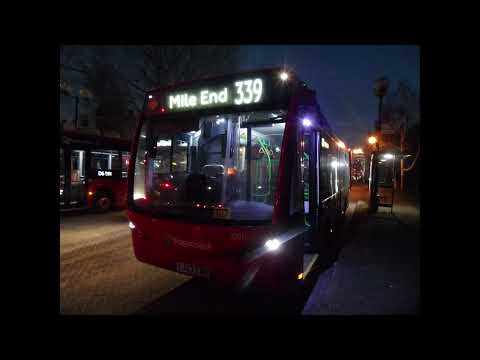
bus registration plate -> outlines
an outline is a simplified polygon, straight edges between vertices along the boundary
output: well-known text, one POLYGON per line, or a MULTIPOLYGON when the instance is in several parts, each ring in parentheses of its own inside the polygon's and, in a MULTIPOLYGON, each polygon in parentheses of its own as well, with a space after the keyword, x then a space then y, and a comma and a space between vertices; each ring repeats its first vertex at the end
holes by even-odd
POLYGON ((231 213, 229 208, 219 208, 213 210, 213 216, 214 218, 225 219, 230 219, 231 217, 231 213))
POLYGON ((192 264, 182 263, 178 262, 180 263, 176 263, 176 270, 177 272, 192 276, 204 277, 205 278, 210 278, 210 273, 208 269, 203 267, 199 267, 199 266, 192 264))

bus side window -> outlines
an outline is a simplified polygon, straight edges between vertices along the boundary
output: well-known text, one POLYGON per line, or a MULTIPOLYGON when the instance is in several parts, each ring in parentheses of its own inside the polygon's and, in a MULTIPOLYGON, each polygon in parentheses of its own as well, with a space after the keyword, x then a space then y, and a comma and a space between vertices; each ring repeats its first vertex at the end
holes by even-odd
POLYGON ((329 164, 329 153, 330 149, 328 148, 333 145, 320 133, 320 141, 319 145, 320 153, 320 198, 321 201, 332 195, 331 187, 330 182, 330 178, 331 168, 329 164))
POLYGON ((116 150, 91 150, 91 168, 98 170, 121 170, 121 161, 119 156, 119 152, 116 150))

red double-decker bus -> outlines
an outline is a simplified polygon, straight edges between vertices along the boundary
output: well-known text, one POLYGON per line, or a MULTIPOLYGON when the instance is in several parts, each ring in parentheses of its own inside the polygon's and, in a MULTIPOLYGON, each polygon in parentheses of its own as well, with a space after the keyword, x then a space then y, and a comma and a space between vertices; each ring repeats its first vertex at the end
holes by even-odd
POLYGON ((112 208, 119 208, 126 207, 127 193, 127 171, 129 162, 131 145, 129 141, 122 139, 103 136, 73 130, 71 131, 62 131, 60 153, 60 211, 84 209, 95 209, 99 211, 107 211, 112 208))
POLYGON ((243 288, 253 287, 274 290, 283 290, 298 286, 308 275, 313 263, 334 257, 338 248, 335 236, 347 207, 350 186, 349 155, 344 143, 334 135, 316 101, 315 93, 292 72, 277 68, 206 79, 151 91, 147 94, 144 111, 140 120, 132 149, 132 162, 129 168, 128 211, 135 255, 140 261, 177 272, 243 288))

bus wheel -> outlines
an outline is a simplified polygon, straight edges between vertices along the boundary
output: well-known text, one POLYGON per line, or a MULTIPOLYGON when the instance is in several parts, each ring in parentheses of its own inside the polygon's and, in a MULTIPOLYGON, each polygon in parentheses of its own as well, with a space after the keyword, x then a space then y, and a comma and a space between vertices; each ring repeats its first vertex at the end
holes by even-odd
POLYGON ((111 209, 112 205, 112 201, 110 197, 106 194, 104 193, 102 193, 98 195, 95 202, 95 206, 97 210, 101 212, 105 212, 111 209))

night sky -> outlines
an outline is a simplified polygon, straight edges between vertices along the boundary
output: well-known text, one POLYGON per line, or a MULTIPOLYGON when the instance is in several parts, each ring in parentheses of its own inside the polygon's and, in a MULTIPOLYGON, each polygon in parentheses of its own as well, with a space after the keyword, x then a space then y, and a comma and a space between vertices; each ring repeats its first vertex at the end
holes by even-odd
POLYGON ((420 93, 419 46, 358 46, 276 45, 268 46, 264 45, 242 46, 242 56, 245 60, 241 69, 246 70, 255 68, 277 66, 285 64, 293 68, 308 85, 316 91, 318 103, 333 129, 346 143, 350 147, 360 146, 365 144, 367 132, 372 130, 374 120, 378 118, 378 100, 373 94, 373 86, 374 80, 382 76, 388 77, 391 88, 399 80, 406 80, 418 94, 420 93))

